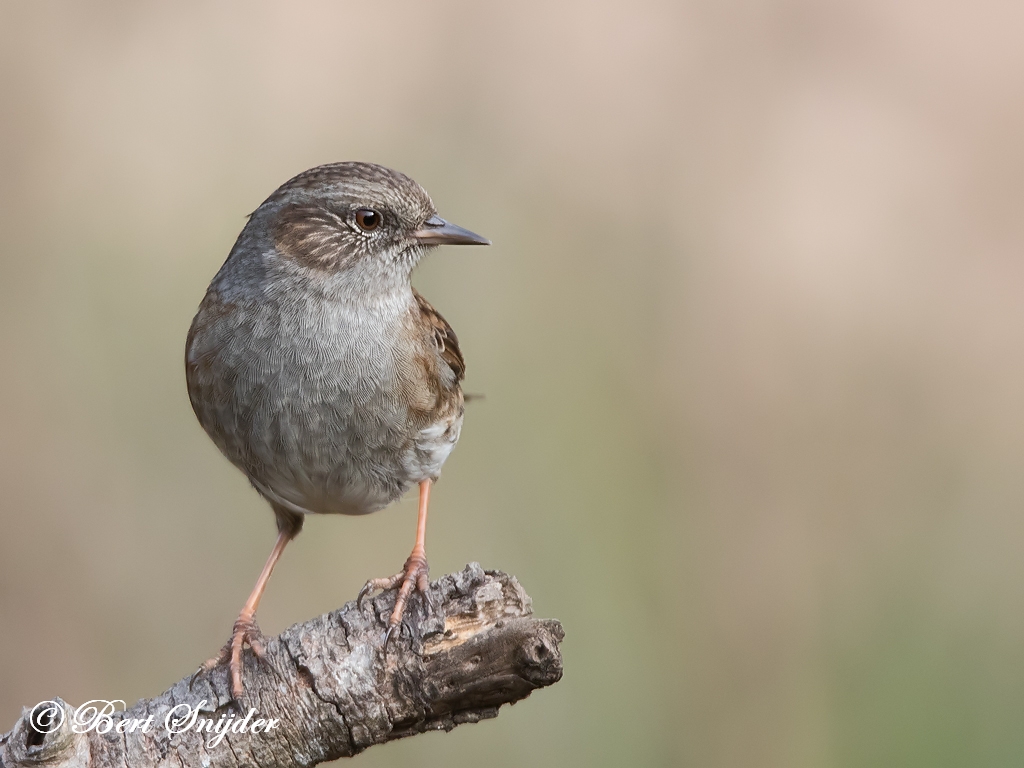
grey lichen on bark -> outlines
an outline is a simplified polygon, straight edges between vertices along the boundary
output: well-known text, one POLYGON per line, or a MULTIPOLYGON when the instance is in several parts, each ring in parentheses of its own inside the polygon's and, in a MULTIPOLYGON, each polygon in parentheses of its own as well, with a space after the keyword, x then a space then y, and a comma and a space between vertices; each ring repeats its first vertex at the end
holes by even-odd
POLYGON ((56 698, 51 718, 39 707, 27 708, 12 730, 0 737, 0 768, 31 766, 173 768, 261 766, 309 766, 358 753, 370 746, 432 730, 442 730, 496 716, 501 705, 515 702, 561 678, 562 662, 559 646, 564 634, 558 621, 533 618, 530 598, 514 577, 473 564, 430 585, 431 610, 415 599, 410 605, 403 634, 392 638, 385 655, 381 644, 396 594, 392 590, 368 601, 363 611, 353 602, 329 614, 292 627, 267 642, 262 660, 245 651, 244 697, 233 703, 225 667, 181 680, 163 694, 113 714, 103 727, 75 728, 75 708, 56 698), (241 724, 251 708, 248 728, 235 733, 227 727, 220 739, 200 725, 241 724), (198 712, 191 726, 165 727, 171 710, 176 717, 198 712), (117 732, 148 720, 150 727, 117 732), (257 718, 264 721, 263 729, 252 730, 257 718))

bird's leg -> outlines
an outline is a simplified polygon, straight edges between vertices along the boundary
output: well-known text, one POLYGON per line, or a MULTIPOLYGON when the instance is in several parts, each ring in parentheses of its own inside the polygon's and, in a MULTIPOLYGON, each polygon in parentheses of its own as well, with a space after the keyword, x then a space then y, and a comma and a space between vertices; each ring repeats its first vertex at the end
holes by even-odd
POLYGON ((404 566, 402 571, 390 577, 369 580, 360 591, 357 600, 360 606, 367 593, 378 589, 385 590, 399 587, 399 592, 390 619, 385 641, 385 649, 392 633, 401 623, 409 596, 414 588, 426 596, 429 586, 429 570, 425 552, 425 537, 431 480, 424 480, 419 483, 419 505, 416 541, 412 551, 404 566))
POLYGON ((255 614, 264 591, 274 568, 288 542, 292 539, 297 531, 281 530, 276 542, 250 595, 234 624, 231 638, 218 655, 210 659, 200 668, 200 672, 209 671, 228 660, 231 679, 232 696, 237 700, 242 696, 242 651, 245 644, 249 645, 257 657, 262 657, 264 653, 261 633, 255 619, 255 614))

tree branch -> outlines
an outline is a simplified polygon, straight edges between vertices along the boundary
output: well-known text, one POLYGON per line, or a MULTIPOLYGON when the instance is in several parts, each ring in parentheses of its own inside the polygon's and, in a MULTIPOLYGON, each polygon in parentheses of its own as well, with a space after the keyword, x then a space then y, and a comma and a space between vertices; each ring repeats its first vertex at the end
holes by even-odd
POLYGON ((435 611, 425 611, 422 600, 411 600, 405 633, 391 639, 386 658, 381 645, 396 592, 376 596, 362 612, 353 601, 331 613, 290 628, 265 644, 265 658, 257 659, 247 650, 244 659, 244 695, 241 702, 232 703, 226 666, 183 680, 156 698, 138 701, 131 709, 89 719, 93 711, 81 707, 77 711, 57 698, 48 715, 43 704, 26 710, 13 729, 0 737, 0 768, 46 765, 97 768, 152 768, 309 766, 360 752, 370 746, 431 730, 450 730, 457 725, 497 716, 499 706, 525 698, 535 689, 558 682, 563 671, 559 645, 564 633, 558 621, 532 618, 531 601, 514 577, 473 564, 432 584, 429 595, 435 611))

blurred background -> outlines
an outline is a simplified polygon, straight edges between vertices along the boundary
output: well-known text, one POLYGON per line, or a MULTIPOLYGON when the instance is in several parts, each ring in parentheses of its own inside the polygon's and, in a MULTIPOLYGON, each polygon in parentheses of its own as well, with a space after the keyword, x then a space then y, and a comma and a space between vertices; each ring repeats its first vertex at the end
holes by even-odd
MULTIPOLYGON (((362 766, 521 765, 870 766, 1020 765, 1024 760, 1024 470, 1024 44, 1024 7, 1013 3, 663 1, 629 3, 0 2, 0 732, 38 700, 155 696, 220 648, 275 538, 271 512, 198 427, 185 394, 182 345, 194 311, 250 211, 289 176, 322 162, 365 158, 403 170, 427 187, 443 215, 494 240, 489 251, 442 249, 420 267, 414 282, 456 328, 468 363, 467 391, 478 393, 433 503, 427 550, 435 577, 474 561, 518 575, 541 616, 563 620, 565 678, 491 721, 372 749, 353 761, 362 766)), ((258 617, 269 634, 352 600, 364 579, 395 571, 414 540, 414 500, 367 518, 312 519, 279 565, 258 617)))

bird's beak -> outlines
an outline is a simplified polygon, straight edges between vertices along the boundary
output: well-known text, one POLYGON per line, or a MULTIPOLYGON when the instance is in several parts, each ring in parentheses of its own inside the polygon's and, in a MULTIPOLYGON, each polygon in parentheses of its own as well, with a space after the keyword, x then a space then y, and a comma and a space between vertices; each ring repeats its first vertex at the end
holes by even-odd
POLYGON ((468 230, 448 222, 434 214, 427 220, 421 228, 412 233, 412 238, 425 245, 453 244, 472 245, 491 245, 489 240, 468 230))

